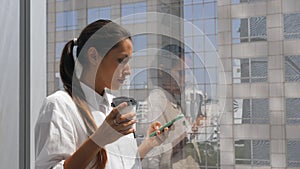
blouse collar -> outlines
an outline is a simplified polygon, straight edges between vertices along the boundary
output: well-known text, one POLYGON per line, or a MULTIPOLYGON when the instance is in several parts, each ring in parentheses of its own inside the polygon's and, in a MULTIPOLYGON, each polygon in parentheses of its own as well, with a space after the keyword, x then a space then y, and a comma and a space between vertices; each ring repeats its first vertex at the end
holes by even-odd
POLYGON ((102 96, 99 94, 93 89, 88 86, 82 82, 80 82, 81 87, 85 95, 87 103, 91 106, 91 108, 95 110, 99 110, 99 105, 103 105, 109 107, 112 101, 113 97, 105 87, 103 96, 102 96))

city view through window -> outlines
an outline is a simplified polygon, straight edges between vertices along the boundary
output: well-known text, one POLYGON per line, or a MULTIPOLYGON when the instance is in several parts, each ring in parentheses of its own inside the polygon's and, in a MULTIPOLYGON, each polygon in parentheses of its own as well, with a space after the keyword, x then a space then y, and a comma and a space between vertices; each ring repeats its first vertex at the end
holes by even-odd
MULTIPOLYGON (((0 28, 1 37, 0 41, 2 61, 0 68, 2 72, 1 90, 0 137, 0 162, 3 168, 18 168, 22 169, 39 168, 36 163, 45 160, 38 155, 50 153, 52 149, 60 151, 56 143, 62 145, 67 150, 71 145, 90 140, 99 145, 93 138, 98 129, 114 107, 113 97, 129 96, 129 101, 136 114, 136 123, 132 126, 134 133, 121 138, 131 140, 124 146, 107 146, 96 151, 100 166, 106 152, 110 158, 115 158, 114 151, 127 153, 116 157, 118 163, 108 162, 107 166, 119 165, 127 169, 129 165, 138 166, 144 169, 165 168, 181 169, 188 168, 215 169, 295 169, 300 168, 300 46, 300 0, 85 0, 32 0, 28 1, 2 0, 0 19, 4 25, 0 28), (118 33, 127 35, 118 43, 113 44, 103 55, 97 45, 93 48, 101 59, 114 54, 118 57, 116 64, 95 70, 95 84, 99 83, 100 78, 110 76, 111 89, 106 86, 101 92, 82 81, 76 81, 80 97, 70 97, 75 106, 65 107, 49 105, 48 101, 55 101, 59 106, 62 102, 50 98, 63 90, 72 94, 60 72, 62 54, 71 51, 74 59, 63 66, 73 68, 71 83, 89 73, 88 77, 92 77, 85 64, 80 56, 91 56, 78 40, 84 28, 93 23, 107 24, 108 20, 113 21, 129 32, 130 36, 129 41, 127 32, 118 33), (140 152, 132 154, 125 148, 130 148, 132 142, 135 149, 149 139, 148 127, 156 121, 165 124, 173 120, 166 137, 165 132, 155 140, 151 144, 159 144, 145 155, 140 152), (70 111, 80 112, 79 123, 85 124, 83 128, 60 130, 60 127, 67 127, 72 123, 55 116, 57 112, 55 108, 64 109, 63 118, 70 111), (116 79, 121 85, 117 87, 111 85, 115 74, 120 67, 130 68, 125 79, 116 79), (70 144, 65 144, 65 136, 80 129, 86 133, 82 140, 76 134, 70 144), (118 58, 124 54, 109 52, 122 48, 125 43, 130 45, 126 50, 130 51, 132 42, 132 55, 127 53, 125 58, 118 58), (85 93, 92 89, 97 110, 92 110, 85 93), (60 126, 52 122, 53 118, 61 122, 60 126), (40 136, 47 135, 47 131, 53 138, 40 136), (52 143, 49 149, 43 145, 52 143), (140 154, 144 160, 131 160, 140 158, 140 154), (51 127, 55 130, 52 134, 51 127)), ((71 154, 59 152, 57 156, 51 156, 52 167, 66 164, 65 161, 71 154)), ((97 42, 105 47, 115 40, 112 31, 104 28, 98 32, 107 35, 105 41, 97 42)), ((94 37, 88 37, 86 46, 97 44, 94 37)), ((111 120, 111 126, 121 126, 116 114, 116 119, 111 120)), ((75 146, 74 153, 80 144, 75 146)))

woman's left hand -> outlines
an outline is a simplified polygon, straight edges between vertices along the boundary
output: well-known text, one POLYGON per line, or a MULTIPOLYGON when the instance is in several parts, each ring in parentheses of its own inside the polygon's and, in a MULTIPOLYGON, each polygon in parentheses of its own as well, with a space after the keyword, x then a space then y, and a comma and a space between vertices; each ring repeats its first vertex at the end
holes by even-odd
POLYGON ((169 129, 168 127, 164 128, 164 130, 163 132, 159 131, 160 126, 161 128, 161 123, 157 121, 157 122, 152 123, 148 129, 146 138, 139 147, 138 149, 141 159, 142 160, 148 152, 156 146, 158 146, 164 142, 168 136, 169 134, 169 129), (149 136, 152 132, 156 132, 156 135, 152 137, 149 137, 149 136))
POLYGON ((149 142, 149 144, 153 147, 157 146, 161 144, 165 141, 169 134, 169 129, 168 127, 164 128, 164 130, 162 132, 158 129, 161 127, 161 123, 157 121, 155 122, 153 122, 148 129, 147 133, 147 137, 146 138, 149 142), (156 132, 156 135, 152 137, 149 137, 149 136, 152 132, 156 132))

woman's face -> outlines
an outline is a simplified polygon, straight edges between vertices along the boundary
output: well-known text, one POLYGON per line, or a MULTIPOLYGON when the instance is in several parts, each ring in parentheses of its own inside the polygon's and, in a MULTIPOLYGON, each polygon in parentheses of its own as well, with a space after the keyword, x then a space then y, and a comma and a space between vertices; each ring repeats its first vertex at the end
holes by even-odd
POLYGON ((129 59, 131 58, 133 49, 132 41, 129 39, 125 39, 121 41, 117 47, 112 49, 102 60, 98 68, 98 70, 96 76, 96 91, 97 89, 102 90, 104 86, 105 87, 106 87, 113 90, 118 90, 123 83, 124 83, 126 76, 130 75, 130 70, 129 59))

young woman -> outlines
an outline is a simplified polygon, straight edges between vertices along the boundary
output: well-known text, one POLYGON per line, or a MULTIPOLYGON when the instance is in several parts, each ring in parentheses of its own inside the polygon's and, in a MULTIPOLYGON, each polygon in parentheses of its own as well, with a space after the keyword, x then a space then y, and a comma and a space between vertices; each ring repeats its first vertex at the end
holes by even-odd
POLYGON ((127 112, 120 114, 127 106, 126 102, 121 104, 115 108, 110 107, 113 97, 107 89, 118 90, 125 80, 126 76, 130 75, 130 67, 128 62, 131 57, 133 48, 130 34, 123 28, 117 24, 108 20, 99 20, 87 26, 81 33, 77 40, 68 41, 63 50, 60 63, 60 73, 64 86, 65 91, 58 91, 46 98, 44 102, 35 128, 36 160, 35 164, 37 169, 60 168, 72 169, 93 168, 102 169, 106 168, 113 169, 117 169, 140 168, 140 160, 154 147, 160 144, 167 137, 168 129, 161 133, 157 130, 161 125, 159 122, 152 123, 148 130, 148 134, 156 130, 157 136, 149 138, 148 136, 138 148, 133 135, 134 130, 132 126, 136 121, 134 112, 127 112), (77 65, 81 65, 81 72, 77 72, 77 65), (76 47, 76 53, 74 57, 73 53, 76 47))

